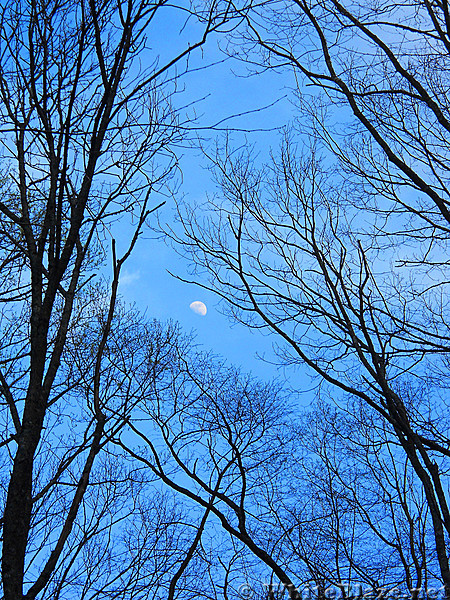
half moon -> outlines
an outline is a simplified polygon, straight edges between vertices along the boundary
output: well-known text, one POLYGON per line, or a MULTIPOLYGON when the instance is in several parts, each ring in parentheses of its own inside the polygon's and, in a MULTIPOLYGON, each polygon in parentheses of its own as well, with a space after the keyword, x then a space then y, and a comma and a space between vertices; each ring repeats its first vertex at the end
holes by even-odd
POLYGON ((192 311, 197 314, 201 316, 205 316, 207 312, 207 308, 205 304, 203 302, 199 301, 193 301, 189 306, 192 311))

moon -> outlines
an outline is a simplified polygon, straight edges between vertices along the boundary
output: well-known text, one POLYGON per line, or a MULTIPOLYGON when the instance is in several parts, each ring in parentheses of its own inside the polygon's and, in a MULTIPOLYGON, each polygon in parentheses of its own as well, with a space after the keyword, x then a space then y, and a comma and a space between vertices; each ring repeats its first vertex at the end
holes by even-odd
POLYGON ((201 316, 205 316, 207 312, 207 308, 205 304, 203 302, 199 301, 193 301, 189 306, 192 311, 197 314, 201 316))

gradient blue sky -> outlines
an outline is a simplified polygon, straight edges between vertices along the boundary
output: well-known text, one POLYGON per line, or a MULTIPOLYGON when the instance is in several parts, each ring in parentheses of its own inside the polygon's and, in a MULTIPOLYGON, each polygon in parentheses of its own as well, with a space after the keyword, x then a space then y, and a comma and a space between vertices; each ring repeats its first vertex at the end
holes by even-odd
MULTIPOLYGON (((169 275, 168 270, 186 277, 189 265, 175 253, 173 249, 160 240, 151 239, 151 234, 144 234, 126 265, 121 280, 121 293, 129 301, 134 301, 149 317, 163 320, 172 319, 178 321, 186 331, 195 331, 199 343, 233 363, 264 377, 279 375, 276 368, 258 361, 254 356, 257 352, 272 359, 272 339, 238 325, 233 326, 219 310, 217 296, 196 286, 183 283, 169 275), (204 318, 192 312, 188 305, 195 300, 201 300, 207 305, 208 313, 204 318)), ((249 114, 227 121, 231 127, 253 130, 285 126, 293 116, 293 106, 284 98, 289 79, 270 72, 258 77, 245 77, 246 71, 244 66, 236 61, 229 60, 203 71, 199 69, 184 79, 186 92, 178 98, 186 102, 208 96, 196 106, 196 113, 201 115, 201 121, 206 124, 217 122, 234 114, 243 113, 268 105, 282 98, 276 105, 260 112, 249 114)), ((182 150, 181 166, 183 171, 183 181, 178 194, 187 201, 199 202, 214 188, 210 175, 205 169, 206 161, 201 161, 198 150, 182 150)), ((246 133, 246 139, 264 153, 272 146, 276 147, 279 139, 278 132, 246 133)), ((209 43, 202 56, 198 54, 195 60, 195 68, 223 58, 217 50, 217 38, 209 43)), ((162 220, 171 220, 176 199, 169 199, 162 211, 162 220)), ((243 140, 242 135, 234 134, 236 141, 243 140)), ((208 134, 211 140, 221 133, 208 134)))
MULTIPOLYGON (((152 239, 150 232, 143 235, 124 269, 121 280, 120 293, 129 302, 133 302, 151 318, 177 320, 185 331, 194 333, 199 344, 230 362, 262 378, 283 377, 283 373, 276 366, 257 359, 256 354, 262 355, 269 361, 275 361, 272 346, 275 338, 230 322, 221 312, 217 296, 197 286, 186 284, 172 277, 168 270, 182 277, 188 277, 189 264, 161 240, 152 239), (204 318, 192 312, 188 306, 195 300, 203 301, 209 310, 204 318)), ((276 129, 286 126, 295 116, 294 108, 287 98, 289 87, 295 84, 291 73, 282 75, 270 71, 256 77, 247 77, 247 67, 238 61, 231 59, 204 70, 199 68, 216 61, 223 61, 224 56, 217 48, 218 38, 211 38, 202 53, 198 53, 190 63, 196 70, 182 79, 186 91, 177 98, 181 105, 203 98, 194 108, 203 126, 216 123, 233 115, 248 113, 226 121, 226 125, 238 129, 252 130, 254 133, 232 133, 236 144, 244 142, 254 144, 263 157, 269 155, 270 149, 279 146, 280 134, 276 129), (270 106, 263 111, 249 112, 266 106, 270 106), (260 129, 275 129, 266 132, 260 129)), ((214 191, 214 185, 198 150, 183 149, 181 160, 183 179, 178 198, 170 199, 160 213, 161 221, 172 221, 176 199, 201 203, 206 194, 214 191)), ((159 49, 163 56, 171 49, 167 45, 175 31, 166 21, 160 32, 162 37, 159 49)), ((303 383, 309 388, 310 382, 299 374, 288 373, 290 379, 298 388, 303 383)), ((212 141, 224 133, 216 132, 202 132, 212 141)), ((187 31, 179 37, 180 44, 186 43, 187 31)))

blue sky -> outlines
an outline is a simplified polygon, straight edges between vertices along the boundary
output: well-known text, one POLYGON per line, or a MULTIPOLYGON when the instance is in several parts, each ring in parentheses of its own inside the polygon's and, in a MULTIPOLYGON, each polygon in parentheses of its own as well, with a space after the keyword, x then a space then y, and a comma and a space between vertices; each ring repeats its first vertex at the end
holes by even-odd
MULTIPOLYGON (((272 346, 274 338, 232 323, 221 313, 217 296, 197 286, 186 284, 169 275, 168 271, 187 278, 189 265, 161 240, 153 239, 150 232, 142 236, 122 275, 120 292, 127 301, 133 302, 151 318, 177 320, 186 331, 194 331, 197 340, 204 348, 222 356, 232 363, 263 378, 279 377, 283 374, 274 366, 258 360, 256 354, 263 355, 270 361, 274 360, 272 346), (207 315, 203 317, 192 312, 188 305, 195 300, 203 301, 208 307, 207 315)), ((241 63, 231 59, 204 70, 197 70, 183 78, 186 91, 177 98, 180 103, 188 103, 206 97, 195 106, 195 111, 202 125, 210 125, 235 114, 248 113, 226 121, 229 127, 255 131, 251 133, 233 133, 234 142, 254 144, 263 157, 269 154, 270 147, 277 148, 279 141, 279 131, 257 131, 284 127, 294 118, 294 108, 286 98, 288 86, 294 83, 288 74, 282 76, 271 71, 257 77, 248 77, 246 67, 241 63), (270 105, 275 102, 274 106, 255 112, 247 112, 270 105)), ((183 181, 176 198, 170 199, 160 213, 161 220, 170 222, 173 218, 175 202, 182 199, 200 204, 206 194, 215 191, 210 173, 205 170, 206 160, 202 159, 198 150, 186 148, 182 150, 181 163, 183 181)), ((210 40, 202 55, 198 53, 191 63, 196 69, 216 61, 222 61, 224 56, 217 50, 217 38, 210 40)), ((222 132, 204 132, 212 143, 222 132)), ((163 56, 166 49, 164 45, 161 49, 163 56)))

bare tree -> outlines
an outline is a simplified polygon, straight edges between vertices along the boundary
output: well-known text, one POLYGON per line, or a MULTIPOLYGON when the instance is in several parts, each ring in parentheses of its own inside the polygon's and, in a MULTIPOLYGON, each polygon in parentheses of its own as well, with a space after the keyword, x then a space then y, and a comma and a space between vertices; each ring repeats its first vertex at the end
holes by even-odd
MULTIPOLYGON (((114 441, 147 473, 156 477, 178 494, 180 503, 196 513, 200 507, 203 515, 186 557, 168 587, 168 595, 175 598, 181 574, 192 572, 191 555, 200 567, 200 574, 208 574, 209 582, 199 577, 198 598, 240 598, 245 592, 256 598, 300 597, 305 593, 313 598, 330 598, 332 593, 347 598, 416 593, 422 588, 437 590, 440 586, 439 564, 434 552, 431 516, 422 486, 395 435, 376 411, 371 411, 360 401, 345 410, 319 405, 314 412, 299 416, 291 401, 274 386, 264 386, 182 346, 173 348, 165 373, 152 379, 153 385, 133 412, 128 423, 131 431, 121 431, 114 441)), ((179 591, 184 598, 187 591, 184 583, 179 591)))
MULTIPOLYGON (((292 560, 303 561, 316 587, 325 590, 331 586, 343 597, 362 595, 360 590, 378 596, 382 593, 409 595, 414 590, 440 588, 439 566, 433 548, 432 529, 425 496, 411 466, 395 438, 378 415, 359 402, 354 402, 351 412, 322 405, 309 415, 300 429, 304 449, 301 466, 294 466, 295 478, 303 492, 297 504, 287 497, 285 503, 287 510, 292 516, 292 524, 287 531, 291 544, 292 560)), ((285 514, 285 524, 289 522, 285 514)))
POLYGON ((239 572, 260 583, 265 575, 275 583, 260 594, 275 599, 278 580, 294 599, 302 585, 312 581, 323 598, 326 585, 361 582, 372 588, 396 585, 411 589, 439 580, 450 590, 448 555, 450 520, 446 463, 450 454, 446 397, 449 336, 446 311, 448 209, 447 165, 446 4, 343 7, 337 2, 266 4, 242 8, 214 3, 205 7, 159 2, 28 2, 12 3, 1 10, 0 105, 5 165, 0 210, 0 254, 2 351, 0 377, 2 396, 3 589, 5 600, 42 596, 54 598, 232 598, 239 595, 239 572), (231 13, 246 25, 241 56, 263 68, 290 65, 300 78, 299 96, 313 144, 302 153, 289 136, 273 162, 260 167, 247 152, 235 153, 227 146, 210 157, 216 168, 221 199, 212 199, 212 218, 197 223, 194 209, 181 212, 186 235, 182 241, 237 319, 278 334, 282 362, 307 365, 318 379, 320 393, 331 393, 345 411, 320 410, 306 427, 289 423, 288 403, 276 386, 264 386, 191 351, 176 329, 149 324, 117 302, 120 272, 158 200, 152 198, 169 183, 177 165, 174 149, 185 128, 173 104, 179 79, 174 70, 214 32, 228 25, 231 13), (199 37, 162 64, 150 49, 152 30, 165 10, 185 15, 199 37), (336 113, 323 120, 326 108, 348 106, 356 124, 350 136, 338 130, 336 113), (117 222, 129 225, 129 241, 122 248, 112 240, 117 222), (111 245, 112 279, 108 286, 99 275, 111 245), (303 77, 328 95, 311 98, 303 94, 303 77), (381 549, 375 558, 363 553, 368 536, 381 549), (357 490, 348 470, 359 474, 357 490))
MULTIPOLYGON (((176 64, 186 71, 188 56, 227 20, 227 8, 214 2, 197 15, 190 4, 169 5, 165 2, 132 1, 76 2, 26 0, 6 4, 1 11, 0 98, 3 156, 2 200, 0 204, 1 256, 0 264, 2 349, 0 382, 3 399, 2 433, 4 502, 2 571, 4 599, 35 598, 46 589, 61 597, 74 559, 105 530, 103 520, 120 521, 126 508, 103 512, 104 508, 120 503, 121 484, 111 473, 106 454, 102 463, 97 456, 105 452, 109 441, 124 425, 137 394, 126 371, 139 368, 130 357, 125 361, 118 337, 131 330, 133 315, 118 317, 116 303, 120 272, 150 215, 160 201, 155 198, 174 174, 177 164, 173 146, 182 138, 183 126, 170 99, 177 90, 174 78, 176 64), (162 11, 195 22, 196 37, 162 63, 150 45, 162 11), (129 240, 117 249, 110 235, 118 218, 129 225, 129 240), (109 289, 99 283, 100 272, 112 243, 112 277, 109 289), (117 360, 112 372, 111 359, 115 352, 117 360), (98 491, 103 480, 107 491, 98 491)), ((136 340, 128 335, 131 355, 136 340)), ((79 597, 90 597, 86 588, 79 597)))
MULTIPOLYGON (((308 366, 316 376, 323 392, 330 385, 343 393, 341 399, 357 398, 384 420, 389 433, 400 446, 422 488, 430 516, 427 526, 432 533, 441 581, 449 589, 448 544, 450 529, 446 469, 449 453, 449 440, 445 393, 448 380, 448 328, 445 314, 446 258, 434 262, 428 253, 424 259, 399 260, 400 240, 410 245, 419 257, 424 232, 418 223, 412 228, 414 214, 374 208, 364 180, 358 187, 356 177, 347 185, 341 183, 339 173, 315 143, 302 154, 298 146, 287 137, 280 153, 271 164, 259 166, 245 148, 240 154, 226 146, 210 157, 216 169, 220 190, 201 217, 190 206, 179 209, 185 235, 177 240, 197 265, 197 274, 208 277, 204 285, 218 292, 228 306, 233 318, 257 328, 266 327, 278 336, 281 363, 308 366), (405 219, 403 239, 400 220, 405 219), (417 263, 424 267, 416 274, 417 263), (412 242, 417 232, 417 246, 412 242)), ((437 252, 431 235, 429 251, 437 252)))
MULTIPOLYGON (((222 367, 205 355, 190 356, 189 363, 184 352, 175 352, 166 377, 156 380, 152 394, 139 405, 128 424, 134 435, 130 437, 120 434, 115 442, 181 497, 188 506, 203 508, 205 517, 210 514, 214 534, 209 533, 199 541, 203 561, 206 565, 218 597, 239 598, 239 585, 244 583, 243 575, 247 573, 253 581, 255 591, 262 584, 264 573, 272 573, 288 587, 295 588, 284 563, 277 560, 269 512, 261 501, 268 485, 275 490, 291 451, 287 402, 276 384, 264 385, 248 377, 241 376, 235 369, 222 367)), ((292 598, 298 598, 296 590, 292 598)))

